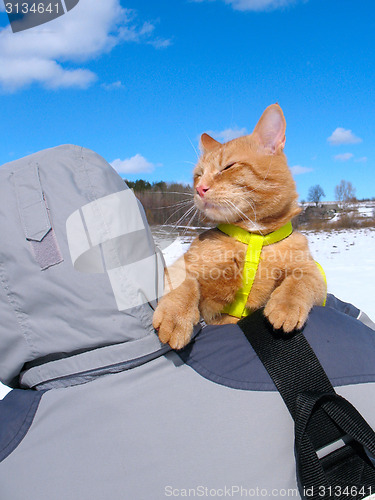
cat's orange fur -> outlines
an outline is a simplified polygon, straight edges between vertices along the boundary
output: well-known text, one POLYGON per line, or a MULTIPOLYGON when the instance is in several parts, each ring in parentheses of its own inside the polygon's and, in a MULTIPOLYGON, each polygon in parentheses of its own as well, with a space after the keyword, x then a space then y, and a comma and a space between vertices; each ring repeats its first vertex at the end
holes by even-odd
MULTIPOLYGON (((252 134, 221 144, 206 134, 202 135, 201 142, 203 153, 194 171, 195 205, 214 223, 231 223, 254 233, 265 235, 281 227, 300 212, 295 185, 284 152, 286 123, 281 107, 275 104, 266 109, 252 134)), ((154 314, 153 325, 158 330, 160 340, 178 349, 184 347, 190 340, 194 326, 202 315, 207 324, 235 323, 238 319, 221 312, 226 305, 233 302, 236 292, 242 286, 244 262, 247 246, 215 228, 207 231, 194 240, 186 254, 168 271, 173 275, 183 272, 185 276, 181 284, 167 293, 160 301, 154 314)), ((286 333, 303 326, 313 305, 321 305, 325 296, 325 285, 324 280, 309 252, 307 240, 301 233, 293 232, 289 237, 277 243, 263 247, 257 272, 246 306, 251 309, 265 308, 264 313, 276 329, 282 328, 286 333)))

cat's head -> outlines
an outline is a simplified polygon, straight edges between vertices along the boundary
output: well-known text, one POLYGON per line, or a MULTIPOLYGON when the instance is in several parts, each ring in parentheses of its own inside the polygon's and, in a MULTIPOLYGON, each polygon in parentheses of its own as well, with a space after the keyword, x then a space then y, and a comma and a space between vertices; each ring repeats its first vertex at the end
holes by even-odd
POLYGON ((295 184, 284 153, 286 121, 279 105, 274 103, 265 110, 252 134, 238 138, 222 144, 205 133, 201 138, 202 155, 194 171, 195 205, 209 219, 217 223, 234 223, 252 231, 272 230, 285 223, 299 213, 295 184))

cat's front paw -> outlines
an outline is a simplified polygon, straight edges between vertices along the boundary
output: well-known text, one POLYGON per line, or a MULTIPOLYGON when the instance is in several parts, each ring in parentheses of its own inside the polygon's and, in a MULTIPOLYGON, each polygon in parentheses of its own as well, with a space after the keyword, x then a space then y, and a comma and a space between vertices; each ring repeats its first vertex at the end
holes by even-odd
POLYGON ((301 329, 306 321, 311 308, 300 299, 300 300, 292 296, 288 296, 282 289, 276 289, 272 294, 264 310, 264 314, 268 319, 275 329, 283 329, 286 334, 296 329, 301 329))
POLYGON ((178 307, 171 301, 166 298, 164 298, 159 304, 154 313, 153 320, 153 326, 158 332, 159 338, 162 343, 167 343, 174 349, 181 349, 189 343, 193 332, 194 325, 197 324, 200 318, 200 314, 198 309, 193 307, 185 309, 178 307))

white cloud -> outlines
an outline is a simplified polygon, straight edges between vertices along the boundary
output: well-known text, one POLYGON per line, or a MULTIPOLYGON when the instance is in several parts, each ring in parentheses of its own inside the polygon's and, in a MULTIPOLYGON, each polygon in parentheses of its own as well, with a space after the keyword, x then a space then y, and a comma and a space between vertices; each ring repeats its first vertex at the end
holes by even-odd
POLYGON ((220 131, 208 131, 207 133, 211 136, 217 140, 221 142, 227 142, 234 139, 244 135, 248 134, 247 130, 246 128, 242 128, 234 127, 235 128, 230 128, 220 131))
POLYGON ((108 83, 104 83, 100 85, 106 90, 109 91, 125 88, 125 87, 121 81, 114 81, 116 82, 108 83))
POLYGON ((308 167, 304 167, 299 165, 294 166, 290 167, 290 169, 293 175, 298 175, 308 173, 313 171, 313 169, 308 167))
POLYGON ((342 153, 344 154, 339 154, 335 156, 334 155, 334 160, 337 161, 348 161, 354 157, 355 156, 351 153, 342 153))
POLYGON ((256 11, 273 10, 287 6, 295 3, 297 0, 225 0, 226 3, 232 5, 235 10, 246 11, 256 11))
POLYGON ((354 160, 354 161, 358 163, 363 163, 367 162, 368 158, 366 157, 361 157, 354 160))
POLYGON ((354 144, 362 142, 362 139, 353 134, 352 130, 341 128, 343 127, 338 127, 327 140, 331 145, 354 144))
POLYGON ((86 62, 111 51, 114 47, 122 42, 148 43, 158 48, 169 45, 170 41, 153 37, 155 26, 148 22, 140 23, 137 19, 136 11, 121 7, 120 0, 108 0, 102 1, 80 0, 79 4, 66 14, 46 24, 14 34, 9 27, 0 29, 0 87, 11 92, 36 82, 48 88, 71 87, 86 88, 98 78, 96 74, 81 66, 86 62))
POLYGON ((149 173, 153 171, 155 166, 140 154, 136 154, 136 155, 128 159, 123 160, 119 159, 114 160, 111 164, 114 169, 119 173, 122 174, 145 173, 149 173))
MULTIPOLYGON (((225 3, 231 5, 235 10, 246 11, 259 11, 274 10, 280 8, 286 7, 290 5, 294 4, 301 0, 230 0, 224 0, 225 3)), ((211 0, 191 0, 191 1, 200 3, 204 1, 213 1, 211 0)), ((303 2, 308 0, 302 0, 303 2)))
POLYGON ((46 88, 54 88, 73 87, 86 88, 98 78, 93 72, 83 69, 74 69, 76 70, 65 69, 54 60, 31 58, 26 61, 22 59, 18 59, 7 61, 6 64, 2 62, 2 57, 0 54, 0 81, 6 90, 15 90, 36 81, 43 83, 46 88))
MULTIPOLYGON (((153 36, 156 28, 154 24, 148 21, 144 22, 142 26, 137 26, 136 24, 130 25, 121 26, 119 29, 119 38, 125 41, 140 43, 145 43, 153 46, 158 49, 166 48, 166 47, 170 46, 172 42, 171 39, 164 39, 157 37, 156 38, 153 36)), ((129 14, 129 21, 134 21, 135 11, 130 9, 125 9, 129 14)))
POLYGON ((172 40, 170 39, 154 38, 156 39, 149 40, 147 43, 153 46, 154 48, 159 49, 163 49, 168 47, 172 44, 172 40))

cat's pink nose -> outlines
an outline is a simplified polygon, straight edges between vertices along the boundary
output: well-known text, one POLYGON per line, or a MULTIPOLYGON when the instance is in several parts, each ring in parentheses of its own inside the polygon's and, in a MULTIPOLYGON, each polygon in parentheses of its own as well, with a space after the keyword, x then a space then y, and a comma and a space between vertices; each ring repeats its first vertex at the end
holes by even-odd
POLYGON ((196 190, 200 197, 203 198, 205 194, 209 189, 210 188, 204 185, 200 186, 199 184, 196 188, 196 190))

